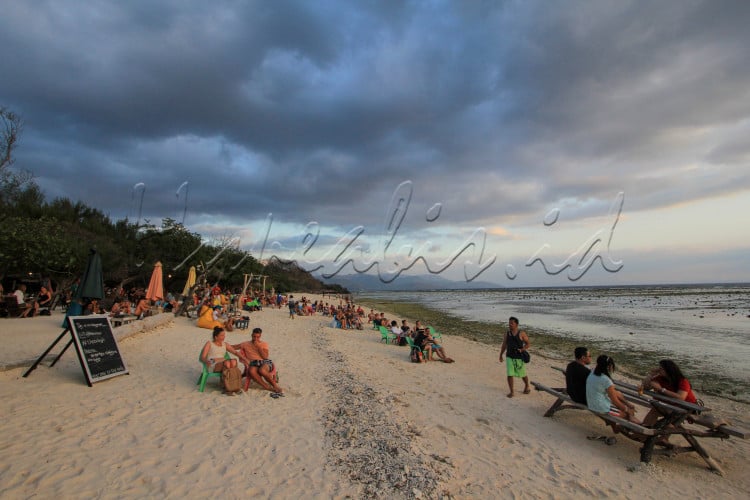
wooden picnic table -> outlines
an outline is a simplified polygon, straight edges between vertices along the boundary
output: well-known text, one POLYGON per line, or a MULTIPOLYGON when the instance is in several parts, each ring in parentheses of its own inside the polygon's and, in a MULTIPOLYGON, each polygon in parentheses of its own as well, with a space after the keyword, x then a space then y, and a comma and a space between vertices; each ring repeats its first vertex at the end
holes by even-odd
MULTIPOLYGON (((613 381, 628 401, 648 409, 655 409, 660 415, 659 420, 651 427, 646 427, 612 415, 592 412, 609 424, 614 424, 622 435, 643 445, 640 450, 640 458, 642 462, 649 463, 653 455, 674 456, 681 453, 695 452, 701 456, 713 472, 723 476, 723 471, 699 442, 697 438, 716 438, 727 439, 732 436, 747 439, 748 432, 730 425, 725 421, 714 416, 709 408, 697 405, 649 391, 639 394, 637 386, 621 381, 613 381), (689 446, 675 446, 667 442, 668 437, 675 434, 683 437, 689 446)), ((547 392, 558 398, 543 416, 550 417, 558 411, 565 409, 579 409, 588 410, 587 406, 573 401, 568 395, 565 388, 551 388, 536 382, 531 382, 537 390, 547 392)))

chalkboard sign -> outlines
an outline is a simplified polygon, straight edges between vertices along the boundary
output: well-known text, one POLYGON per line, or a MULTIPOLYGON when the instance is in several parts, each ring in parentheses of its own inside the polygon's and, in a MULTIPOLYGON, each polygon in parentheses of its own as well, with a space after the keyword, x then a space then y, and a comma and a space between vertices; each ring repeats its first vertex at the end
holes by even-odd
POLYGON ((128 373, 128 371, 122 358, 108 316, 91 315, 87 316, 69 316, 68 320, 77 351, 89 385, 96 382, 128 373))

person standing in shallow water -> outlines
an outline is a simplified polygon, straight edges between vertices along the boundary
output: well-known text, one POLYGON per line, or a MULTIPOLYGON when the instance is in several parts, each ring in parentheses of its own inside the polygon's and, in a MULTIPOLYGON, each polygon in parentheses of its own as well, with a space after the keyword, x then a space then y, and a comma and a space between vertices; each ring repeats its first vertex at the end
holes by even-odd
POLYGON ((522 378, 525 385, 523 393, 528 395, 530 392, 529 380, 526 372, 526 368, 521 353, 528 350, 530 343, 528 336, 525 331, 519 329, 519 320, 515 317, 509 317, 509 329, 505 334, 498 361, 503 362, 503 354, 507 351, 506 368, 509 391, 507 395, 509 398, 514 396, 514 377, 522 378))

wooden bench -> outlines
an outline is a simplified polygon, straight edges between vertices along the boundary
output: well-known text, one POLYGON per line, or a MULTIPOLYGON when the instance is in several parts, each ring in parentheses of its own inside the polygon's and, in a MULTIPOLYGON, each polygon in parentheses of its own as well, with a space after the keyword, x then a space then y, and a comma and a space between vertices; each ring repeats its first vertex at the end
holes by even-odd
POLYGON ((24 310, 18 303, 15 295, 6 295, 3 299, 3 304, 2 311, 4 316, 11 318, 15 318, 20 317, 24 310))
MULTIPOLYGON (((609 424, 614 425, 623 436, 643 444, 640 450, 640 460, 645 463, 649 463, 653 455, 674 456, 681 453, 695 452, 701 456, 713 472, 723 476, 723 472, 716 462, 700 444, 697 438, 716 438, 727 439, 731 436, 747 439, 748 435, 746 431, 730 426, 725 422, 710 415, 710 410, 696 405, 691 405, 701 409, 701 415, 695 410, 670 404, 651 397, 642 397, 636 392, 634 396, 629 390, 623 394, 627 400, 649 409, 654 408, 663 416, 653 427, 646 427, 612 415, 590 412, 609 424), (682 435, 690 446, 679 447, 665 444, 665 440, 672 434, 682 435), (684 424, 693 424, 702 428, 688 427, 684 424)), ((587 406, 573 401, 563 388, 551 388, 537 382, 531 382, 536 389, 554 395, 557 399, 543 416, 551 417, 558 411, 569 409, 589 410, 587 406)), ((686 406, 692 404, 683 402, 686 406)))
POLYGON ((123 325, 128 324, 136 320, 138 316, 132 315, 125 315, 127 316, 115 317, 111 317, 110 320, 113 326, 114 327, 118 327, 123 325))

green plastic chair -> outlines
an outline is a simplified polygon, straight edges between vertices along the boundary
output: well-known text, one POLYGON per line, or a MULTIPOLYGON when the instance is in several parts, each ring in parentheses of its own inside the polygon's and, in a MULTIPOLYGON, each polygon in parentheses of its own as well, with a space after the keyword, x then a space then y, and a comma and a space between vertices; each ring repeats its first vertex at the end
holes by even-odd
POLYGON ((378 327, 381 334, 381 342, 384 341, 387 343, 391 342, 395 340, 397 336, 391 332, 388 328, 381 326, 379 327, 378 327))
MULTIPOLYGON (((405 337, 410 348, 410 353, 412 348, 417 347, 413 340, 414 339, 407 335, 405 337)), ((420 346, 419 348, 422 352, 424 359, 427 359, 428 354, 426 349, 420 346)))
POLYGON ((442 337, 441 333, 437 332, 432 326, 427 326, 431 336, 435 339, 441 339, 442 337))
MULTIPOLYGON (((207 365, 200 359, 200 352, 199 354, 199 361, 202 367, 202 372, 198 379, 197 384, 199 387, 199 392, 204 392, 205 387, 207 380, 211 377, 221 377, 221 372, 209 372, 207 365)), ((225 352, 225 359, 230 359, 229 355, 225 352)))

